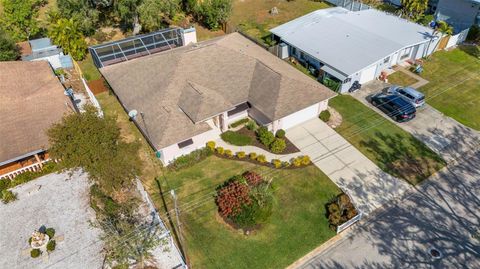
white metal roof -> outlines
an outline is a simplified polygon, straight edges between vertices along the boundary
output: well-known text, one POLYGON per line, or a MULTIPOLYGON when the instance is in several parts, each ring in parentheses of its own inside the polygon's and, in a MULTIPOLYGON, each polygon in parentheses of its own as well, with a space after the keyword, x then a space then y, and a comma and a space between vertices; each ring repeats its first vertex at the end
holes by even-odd
POLYGON ((407 47, 430 40, 432 29, 420 25, 374 9, 352 12, 340 7, 318 10, 281 25, 272 29, 271 32, 280 37, 284 41, 348 76, 357 72, 401 49, 407 47))

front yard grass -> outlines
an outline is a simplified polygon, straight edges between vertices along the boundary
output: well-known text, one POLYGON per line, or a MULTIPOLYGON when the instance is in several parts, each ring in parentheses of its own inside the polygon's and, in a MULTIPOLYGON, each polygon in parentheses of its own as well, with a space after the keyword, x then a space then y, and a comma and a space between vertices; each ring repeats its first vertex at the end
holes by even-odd
POLYGON ((477 54, 480 47, 469 46, 465 46, 449 51, 440 51, 432 55, 430 59, 425 61, 424 66, 424 72, 420 75, 431 82, 419 89, 426 94, 427 103, 434 107, 446 115, 451 117, 463 124, 480 131, 480 59, 474 56, 476 50, 477 54))
POLYGON ((330 230, 325 208, 325 204, 341 192, 334 183, 315 166, 294 170, 274 170, 270 168, 257 166, 251 163, 223 159, 213 156, 189 168, 175 172, 169 171, 165 173, 163 180, 167 182, 170 188, 176 189, 181 213, 187 252, 192 268, 284 268, 303 256, 336 234, 330 230), (247 236, 224 223, 217 213, 217 208, 214 201, 215 188, 229 178, 248 170, 254 170, 262 174, 268 180, 273 177, 272 182, 276 199, 274 204, 273 213, 268 222, 258 230, 252 232, 247 236))
POLYGON ((396 71, 396 72, 388 76, 388 82, 391 84, 403 86, 409 86, 419 81, 409 76, 403 72, 399 71, 396 71))
POLYGON ((343 120, 341 125, 334 129, 364 154, 384 171, 392 175, 402 178, 415 185, 445 166, 444 160, 425 145, 410 134, 394 124, 352 97, 347 95, 340 95, 330 100, 330 105, 342 115, 343 120))

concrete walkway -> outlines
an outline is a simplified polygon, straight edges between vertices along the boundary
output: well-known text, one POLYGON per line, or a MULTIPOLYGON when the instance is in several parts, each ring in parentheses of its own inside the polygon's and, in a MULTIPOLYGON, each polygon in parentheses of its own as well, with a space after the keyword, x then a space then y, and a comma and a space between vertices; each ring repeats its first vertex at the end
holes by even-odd
POLYGON ((312 158, 312 162, 319 168, 334 182, 344 191, 351 196, 356 207, 365 214, 367 214, 396 198, 400 196, 411 187, 409 184, 384 172, 340 135, 319 119, 313 119, 287 130, 286 135, 290 141, 296 145, 302 152, 303 154, 308 155, 312 158))
POLYGON ((399 66, 397 66, 393 68, 393 69, 398 72, 401 72, 411 77, 416 80, 417 80, 417 82, 411 85, 407 85, 416 89, 421 87, 429 83, 429 81, 416 74, 411 72, 403 67, 399 66))
POLYGON ((274 159, 278 159, 282 161, 289 161, 293 158, 304 155, 306 155, 300 151, 300 152, 288 154, 281 155, 283 154, 274 154, 267 151, 263 149, 253 146, 238 146, 232 145, 227 143, 221 139, 217 139, 215 142, 217 147, 219 146, 232 151, 233 155, 237 152, 243 151, 244 152, 248 155, 248 154, 253 152, 257 154, 257 156, 261 154, 265 156, 268 162, 270 162, 274 159))

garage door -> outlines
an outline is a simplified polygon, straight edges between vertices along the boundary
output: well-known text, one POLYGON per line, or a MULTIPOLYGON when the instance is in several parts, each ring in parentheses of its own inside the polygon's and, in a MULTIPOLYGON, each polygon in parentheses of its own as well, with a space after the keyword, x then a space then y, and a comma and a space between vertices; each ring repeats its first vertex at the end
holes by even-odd
POLYGON ((369 67, 366 69, 362 71, 360 79, 360 83, 362 84, 369 81, 373 80, 375 77, 376 70, 377 66, 376 65, 372 65, 374 66, 369 67))
POLYGON ((285 117, 281 119, 282 125, 282 129, 287 129, 295 126, 301 123, 318 116, 319 103, 314 105, 285 117))

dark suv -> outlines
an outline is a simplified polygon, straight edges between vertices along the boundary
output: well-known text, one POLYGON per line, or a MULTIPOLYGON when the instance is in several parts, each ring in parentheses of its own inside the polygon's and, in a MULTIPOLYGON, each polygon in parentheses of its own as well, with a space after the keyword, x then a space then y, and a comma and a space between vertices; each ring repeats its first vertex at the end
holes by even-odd
POLYGON ((384 112, 389 116, 398 122, 403 122, 408 121, 414 118, 416 114, 416 108, 409 102, 403 98, 397 95, 386 94, 384 93, 380 93, 375 95, 371 97, 371 102, 374 106, 378 108, 384 112))

